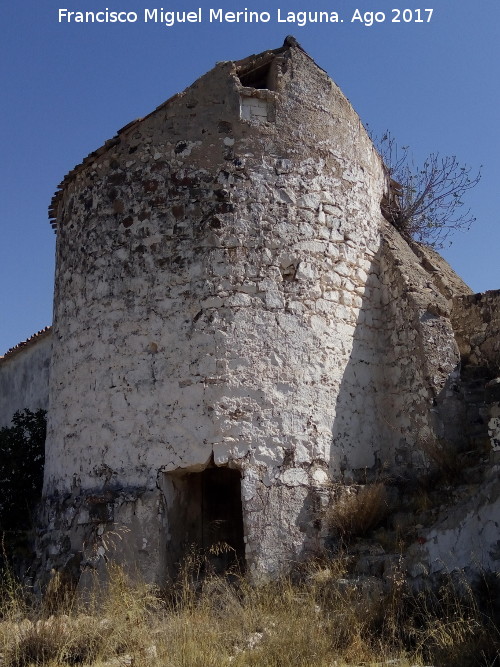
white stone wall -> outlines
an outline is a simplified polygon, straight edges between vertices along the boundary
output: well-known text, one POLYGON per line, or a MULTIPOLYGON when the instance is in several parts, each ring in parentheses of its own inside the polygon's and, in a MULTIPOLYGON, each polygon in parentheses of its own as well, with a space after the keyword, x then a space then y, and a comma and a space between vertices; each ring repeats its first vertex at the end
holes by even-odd
POLYGON ((27 409, 34 411, 48 408, 49 380, 49 370, 52 340, 50 332, 44 332, 35 339, 0 360, 0 427, 10 426, 12 418, 15 412, 27 409))
POLYGON ((254 121, 263 123, 269 120, 269 101, 264 97, 257 97, 253 95, 247 95, 242 94, 240 98, 241 102, 241 118, 250 121, 254 121))
POLYGON ((53 356, 45 494, 131 487, 155 490, 159 473, 181 469, 202 469, 212 457, 215 464, 236 466, 243 472, 242 491, 248 563, 266 572, 314 547, 313 507, 331 477, 348 470, 374 466, 380 422, 376 394, 380 373, 379 207, 385 180, 380 161, 355 112, 333 82, 301 51, 293 48, 279 63, 271 120, 240 118, 240 86, 232 63, 224 63, 124 133, 110 149, 81 170, 66 186, 59 211, 54 333, 57 342, 53 356))
MULTIPOLYGON (((58 232, 55 307, 45 482, 45 532, 37 542, 44 567, 95 564, 117 533, 123 537, 112 550, 115 557, 139 568, 146 577, 160 581, 179 554, 179 528, 172 524, 179 502, 192 502, 186 477, 213 465, 240 470, 246 563, 255 576, 272 574, 322 547, 321 509, 329 500, 332 481, 362 481, 384 469, 397 476, 418 475, 425 463, 420 442, 461 432, 463 405, 454 395, 460 372, 460 352, 477 363, 497 358, 496 315, 497 294, 451 300, 469 290, 435 253, 407 243, 380 215, 385 176, 379 159, 354 110, 333 82, 298 48, 276 53, 266 80, 273 90, 250 89, 241 68, 263 75, 266 55, 238 63, 223 63, 142 120, 131 124, 70 174, 56 203, 58 232), (467 308, 474 314, 474 336, 469 334, 467 308)), ((474 536, 467 503, 450 522, 435 527, 429 538, 427 562, 437 561, 452 542, 465 563, 468 539, 486 553, 494 542, 474 536)), ((498 500, 481 496, 469 501, 484 514, 487 535, 498 500)), ((498 445, 498 403, 490 411, 490 438, 498 445)))
POLYGON ((458 499, 454 504, 443 509, 431 529, 423 530, 419 545, 412 545, 407 554, 407 564, 410 575, 419 577, 462 570, 467 576, 482 575, 486 572, 498 572, 500 557, 500 538, 498 526, 498 520, 500 509, 500 485, 498 481, 499 466, 494 464, 480 485, 471 485, 469 489, 463 487, 466 498, 462 500, 458 499))

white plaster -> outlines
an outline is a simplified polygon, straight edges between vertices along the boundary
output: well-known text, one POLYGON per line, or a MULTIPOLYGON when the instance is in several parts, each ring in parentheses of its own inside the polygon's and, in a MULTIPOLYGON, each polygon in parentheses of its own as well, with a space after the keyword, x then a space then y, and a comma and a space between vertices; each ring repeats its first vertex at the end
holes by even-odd
POLYGON ((10 426, 14 413, 26 409, 33 411, 40 409, 47 410, 49 393, 49 371, 52 342, 52 333, 47 332, 32 340, 22 348, 5 357, 0 359, 0 427, 10 426))

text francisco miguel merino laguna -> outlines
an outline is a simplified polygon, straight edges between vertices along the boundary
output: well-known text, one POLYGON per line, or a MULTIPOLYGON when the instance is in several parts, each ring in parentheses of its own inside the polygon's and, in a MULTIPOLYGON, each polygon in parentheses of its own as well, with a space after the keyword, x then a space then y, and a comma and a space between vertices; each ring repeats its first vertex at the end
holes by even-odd
MULTIPOLYGON (((142 9, 142 22, 162 23, 168 27, 172 26, 178 23, 201 23, 206 20, 211 23, 269 23, 272 19, 271 14, 266 11, 251 11, 246 8, 241 11, 225 11, 220 8, 203 9, 199 7, 191 11, 167 11, 162 8, 142 9)), ((101 11, 75 11, 60 7, 58 11, 58 23, 134 23, 140 20, 137 11, 113 11, 106 8, 101 11)), ((295 23, 302 26, 308 23, 336 23, 341 21, 337 12, 325 11, 290 12, 286 10, 277 9, 273 20, 280 23, 295 23)))

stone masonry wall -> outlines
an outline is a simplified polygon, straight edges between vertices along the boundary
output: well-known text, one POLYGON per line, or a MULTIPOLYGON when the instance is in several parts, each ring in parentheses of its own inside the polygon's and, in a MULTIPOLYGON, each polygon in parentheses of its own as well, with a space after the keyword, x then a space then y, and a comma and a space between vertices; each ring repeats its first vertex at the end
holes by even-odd
MULTIPOLYGON (((468 454, 473 456, 464 472, 464 479, 454 492, 454 501, 442 505, 433 525, 421 531, 420 544, 412 545, 407 555, 410 574, 419 577, 460 570, 473 580, 487 572, 497 572, 500 559, 500 544, 498 526, 500 506, 500 485, 498 481, 500 454, 500 291, 494 291, 481 294, 457 294, 449 301, 451 322, 456 340, 459 363, 458 370, 449 376, 436 402, 437 413, 444 430, 447 446, 454 446, 458 454, 466 448, 468 454)), ((467 459, 461 458, 465 467, 467 459)))
POLYGON ((380 422, 375 395, 380 371, 378 271, 380 207, 385 178, 380 161, 355 112, 333 82, 297 47, 271 55, 272 90, 263 91, 240 84, 237 63, 222 63, 189 88, 128 129, 66 182, 59 205, 53 358, 45 488, 54 559, 77 549, 82 537, 74 527, 93 530, 80 498, 109 492, 116 497, 114 523, 127 522, 120 508, 147 497, 149 521, 136 522, 128 542, 138 559, 156 561, 148 576, 159 576, 161 553, 170 538, 166 509, 176 501, 164 481, 171 472, 201 470, 211 462, 240 469, 247 564, 257 572, 270 572, 317 546, 315 511, 331 478, 348 469, 372 466, 380 422), (266 101, 253 116, 241 100, 253 96, 266 101))
POLYGON ((322 547, 321 507, 328 502, 332 482, 364 479, 384 467, 399 475, 418 470, 424 463, 418 441, 442 436, 449 426, 454 382, 459 374, 460 356, 450 318, 452 295, 469 291, 436 254, 406 241, 384 220, 379 209, 386 183, 381 161, 352 107, 334 83, 299 47, 290 45, 234 63, 224 62, 140 121, 132 122, 67 176, 52 206, 58 231, 54 325, 42 532, 38 544, 42 568, 94 565, 118 535, 126 535, 111 551, 150 578, 162 581, 180 553, 182 519, 195 517, 200 490, 191 477, 214 466, 238 472, 246 566, 257 576, 270 574, 322 547))
POLYGON ((52 339, 50 331, 45 331, 40 334, 18 349, 14 350, 0 360, 0 427, 10 426, 12 418, 15 412, 27 409, 34 411, 41 408, 47 411, 48 406, 49 384, 49 369, 51 354, 52 339))
POLYGON ((452 505, 445 508, 439 515, 437 520, 430 529, 424 529, 421 543, 412 545, 407 554, 408 572, 416 578, 459 570, 472 579, 477 581, 478 576, 483 577, 486 572, 498 572, 500 557, 500 544, 498 528, 498 518, 500 510, 500 484, 498 480, 499 464, 491 466, 480 485, 471 485, 471 491, 466 499, 458 500, 452 505))
POLYGON ((500 317, 500 290, 460 297, 456 297, 453 301, 452 320, 455 330, 464 370, 481 389, 479 395, 481 402, 478 412, 485 423, 491 449, 491 458, 494 463, 500 462, 500 317))
POLYGON ((419 442, 440 437, 443 431, 442 416, 439 406, 447 392, 448 385, 459 372, 459 355, 449 317, 450 303, 443 293, 449 293, 448 284, 441 285, 446 272, 440 272, 440 282, 437 286, 423 256, 419 258, 395 230, 389 226, 385 229, 381 265, 381 286, 385 336, 383 380, 380 395, 380 410, 384 417, 385 435, 380 457, 405 475, 422 465, 422 449, 419 442))
POLYGON ((462 296, 458 296, 453 299, 452 320, 463 364, 476 367, 492 377, 496 377, 500 372, 500 290, 462 296))

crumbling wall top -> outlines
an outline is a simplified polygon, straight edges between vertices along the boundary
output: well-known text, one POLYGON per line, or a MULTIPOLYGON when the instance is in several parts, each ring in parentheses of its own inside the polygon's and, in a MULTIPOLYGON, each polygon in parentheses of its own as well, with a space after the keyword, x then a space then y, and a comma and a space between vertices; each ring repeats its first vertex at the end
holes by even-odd
MULTIPOLYGON (((184 95, 186 91, 173 95, 146 116, 133 120, 119 130, 116 135, 108 140, 100 147, 86 156, 83 160, 67 173, 58 186, 49 206, 48 213, 50 224, 57 234, 57 226, 58 210, 65 189, 74 179, 80 173, 119 144, 125 136, 136 130, 142 123, 159 111, 163 110, 176 100, 184 95)), ((281 55, 294 48, 306 53, 293 37, 288 36, 285 40, 283 46, 273 50, 267 50, 259 54, 255 54, 238 61, 231 61, 219 62, 205 77, 218 68, 230 65, 234 68, 243 85, 245 85, 245 78, 252 78, 252 87, 263 87, 255 84, 255 77, 261 70, 265 70, 271 61, 277 56, 281 55)), ((312 62, 315 62, 309 57, 312 62)))

